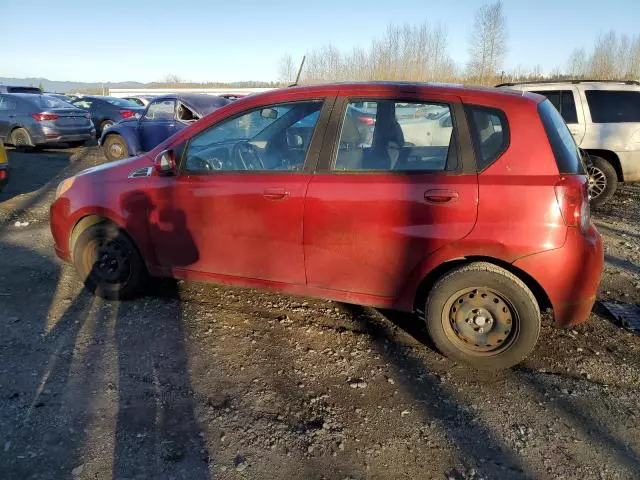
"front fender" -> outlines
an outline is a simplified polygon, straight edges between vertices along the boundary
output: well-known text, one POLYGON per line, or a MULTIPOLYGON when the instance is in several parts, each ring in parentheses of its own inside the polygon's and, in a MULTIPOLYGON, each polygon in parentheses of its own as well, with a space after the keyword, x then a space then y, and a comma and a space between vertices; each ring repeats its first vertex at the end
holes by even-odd
POLYGON ((138 127, 138 123, 136 122, 132 125, 128 123, 117 124, 109 128, 103 132, 99 140, 99 145, 103 146, 106 139, 109 135, 119 134, 122 137, 126 144, 129 155, 132 156, 138 155, 143 152, 141 148, 138 127))

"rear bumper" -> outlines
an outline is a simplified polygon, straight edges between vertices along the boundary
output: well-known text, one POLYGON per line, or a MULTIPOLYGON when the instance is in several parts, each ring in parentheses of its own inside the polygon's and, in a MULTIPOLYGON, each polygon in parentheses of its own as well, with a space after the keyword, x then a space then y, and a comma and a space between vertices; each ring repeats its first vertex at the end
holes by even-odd
POLYGON ((557 326, 561 327, 572 326, 585 322, 588 318, 596 298, 604 265, 604 256, 602 240, 595 227, 591 226, 589 231, 585 236, 573 227, 568 229, 567 240, 563 247, 524 257, 516 261, 514 265, 529 274, 539 283, 546 293, 552 305, 557 326))
POLYGON ((640 181, 640 150, 636 151, 616 152, 619 158, 624 180, 626 182, 636 182, 640 181))
POLYGON ((62 131, 59 131, 47 128, 43 128, 42 131, 33 136, 33 140, 34 144, 43 144, 60 143, 82 141, 86 141, 94 138, 96 133, 95 128, 91 127, 92 128, 86 128, 62 131))

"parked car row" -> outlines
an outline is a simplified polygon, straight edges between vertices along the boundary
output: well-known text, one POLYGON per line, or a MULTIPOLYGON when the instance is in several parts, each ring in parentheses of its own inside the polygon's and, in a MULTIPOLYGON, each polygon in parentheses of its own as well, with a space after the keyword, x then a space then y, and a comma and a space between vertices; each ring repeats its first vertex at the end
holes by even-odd
MULTIPOLYGON (((93 168, 60 183, 51 210, 51 227, 58 257, 73 264, 89 291, 107 298, 127 298, 142 294, 148 278, 165 276, 265 288, 291 293, 414 312, 424 321, 436 348, 451 358, 481 369, 506 368, 523 360, 536 345, 541 327, 540 311, 551 306, 558 326, 576 325, 587 319, 595 300, 604 261, 602 240, 590 220, 587 177, 582 157, 560 113, 547 98, 533 93, 405 83, 365 83, 297 87, 272 91, 229 103, 183 128, 148 153, 93 168)), ((161 98, 147 107, 148 121, 176 121, 178 105, 193 105, 184 98, 161 98)), ((132 128, 144 129, 145 115, 132 128)))

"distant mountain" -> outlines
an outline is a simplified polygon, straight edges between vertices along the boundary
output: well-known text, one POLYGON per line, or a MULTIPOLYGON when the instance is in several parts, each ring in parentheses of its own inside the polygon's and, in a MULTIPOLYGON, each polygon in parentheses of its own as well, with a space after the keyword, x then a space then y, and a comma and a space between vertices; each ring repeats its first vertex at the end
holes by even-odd
POLYGON ((225 83, 210 82, 206 83, 194 83, 190 82, 171 84, 156 82, 144 83, 132 81, 122 82, 90 83, 92 82, 56 81, 49 80, 45 78, 16 78, 0 77, 0 84, 23 86, 38 86, 42 85, 45 91, 61 93, 80 92, 92 90, 99 91, 103 88, 106 90, 110 88, 163 88, 169 86, 173 88, 178 88, 182 87, 187 88, 203 87, 208 88, 222 88, 226 87, 235 88, 264 87, 274 87, 279 85, 275 83, 252 81, 225 83))
POLYGON ((42 85, 45 91, 62 93, 73 92, 83 90, 92 90, 104 88, 144 88, 145 84, 138 82, 120 82, 96 83, 84 82, 62 81, 52 81, 45 78, 14 78, 0 77, 0 84, 24 86, 38 86, 42 85))

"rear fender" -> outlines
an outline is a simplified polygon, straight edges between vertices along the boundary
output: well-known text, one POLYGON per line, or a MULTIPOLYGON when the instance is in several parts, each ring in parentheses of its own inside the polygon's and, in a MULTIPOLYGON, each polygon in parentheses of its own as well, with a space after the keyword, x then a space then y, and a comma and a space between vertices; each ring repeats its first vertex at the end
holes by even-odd
POLYGON ((106 139, 109 135, 119 134, 125 142, 127 147, 127 150, 130 156, 134 156, 144 152, 141 149, 137 122, 130 122, 134 125, 130 125, 128 121, 127 123, 117 124, 111 127, 104 132, 103 132, 99 142, 102 147, 106 139))

